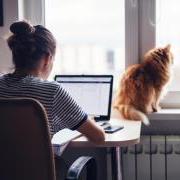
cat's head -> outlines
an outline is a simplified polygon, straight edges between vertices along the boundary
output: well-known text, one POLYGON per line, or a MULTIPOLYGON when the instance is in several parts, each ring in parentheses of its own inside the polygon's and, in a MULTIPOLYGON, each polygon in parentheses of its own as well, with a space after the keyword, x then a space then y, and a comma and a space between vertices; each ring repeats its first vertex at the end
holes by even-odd
POLYGON ((155 48, 151 50, 146 53, 144 59, 145 61, 154 60, 164 64, 169 64, 169 65, 173 64, 173 55, 171 51, 171 45, 169 44, 164 47, 162 48, 155 48))

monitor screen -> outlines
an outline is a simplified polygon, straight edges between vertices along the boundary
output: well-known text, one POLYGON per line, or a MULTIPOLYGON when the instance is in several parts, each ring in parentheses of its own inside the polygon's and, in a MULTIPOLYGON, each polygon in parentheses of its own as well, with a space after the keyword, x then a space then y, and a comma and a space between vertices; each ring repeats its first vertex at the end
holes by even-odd
POLYGON ((86 75, 80 76, 76 76, 70 75, 72 76, 65 75, 55 76, 55 80, 60 83, 62 87, 66 89, 72 97, 85 112, 89 115, 91 115, 97 117, 111 118, 110 117, 111 102, 112 96, 112 90, 113 76, 109 75, 99 76, 84 76, 86 75))

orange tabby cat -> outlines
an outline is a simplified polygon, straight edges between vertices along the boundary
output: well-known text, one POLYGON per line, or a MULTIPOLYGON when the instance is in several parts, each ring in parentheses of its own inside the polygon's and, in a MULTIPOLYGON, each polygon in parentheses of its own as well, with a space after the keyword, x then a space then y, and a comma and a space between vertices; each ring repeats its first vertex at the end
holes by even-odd
POLYGON ((144 61, 140 64, 133 65, 128 68, 124 74, 121 80, 118 93, 114 103, 114 108, 118 110, 123 118, 133 120, 142 120, 145 124, 149 124, 148 118, 145 114, 152 112, 156 112, 159 108, 159 101, 163 93, 165 85, 169 82, 170 78, 170 67, 173 62, 173 58, 172 54, 170 50, 171 46, 167 45, 166 47, 162 48, 155 48, 147 52, 144 58, 144 61))

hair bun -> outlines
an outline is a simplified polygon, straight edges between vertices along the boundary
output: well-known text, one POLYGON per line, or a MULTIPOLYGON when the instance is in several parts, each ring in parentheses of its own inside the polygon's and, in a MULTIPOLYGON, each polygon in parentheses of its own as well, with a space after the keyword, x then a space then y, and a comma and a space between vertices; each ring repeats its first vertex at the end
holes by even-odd
POLYGON ((26 34, 30 34, 35 32, 35 29, 32 25, 25 21, 19 21, 14 23, 10 26, 10 30, 13 34, 17 35, 26 34))

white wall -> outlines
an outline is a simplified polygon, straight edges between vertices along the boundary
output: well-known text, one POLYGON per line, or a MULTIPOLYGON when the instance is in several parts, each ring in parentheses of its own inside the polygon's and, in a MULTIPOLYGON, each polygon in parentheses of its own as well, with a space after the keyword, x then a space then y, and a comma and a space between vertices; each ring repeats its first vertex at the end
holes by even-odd
POLYGON ((8 37, 9 31, 9 27, 12 22, 17 20, 18 18, 18 0, 4 0, 3 3, 4 19, 4 23, 3 27, 0 27, 0 72, 6 72, 10 70, 10 68, 12 68, 11 58, 11 54, 6 42, 6 38, 8 37))
POLYGON ((9 51, 6 41, 7 36, 8 38, 9 32, 9 27, 11 23, 18 20, 19 19, 25 19, 30 21, 31 23, 36 24, 44 24, 44 9, 42 8, 44 5, 44 0, 5 0, 3 1, 4 19, 4 26, 2 27, 0 27, 0 72, 8 72, 12 70, 13 64, 12 66, 11 54, 10 49, 9 51), (20 13, 18 15, 18 7, 20 11, 19 10, 20 13))

